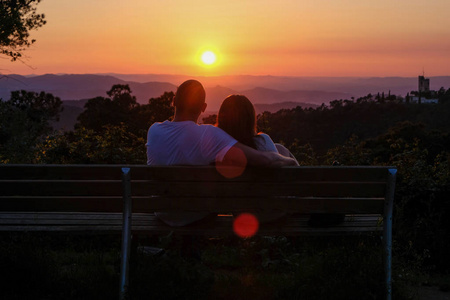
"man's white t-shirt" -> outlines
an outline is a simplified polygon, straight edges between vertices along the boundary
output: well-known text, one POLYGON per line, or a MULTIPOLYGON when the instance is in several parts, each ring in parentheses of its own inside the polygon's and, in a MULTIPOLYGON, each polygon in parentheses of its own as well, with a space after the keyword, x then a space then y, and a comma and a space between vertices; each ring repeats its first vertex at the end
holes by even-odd
POLYGON ((207 165, 215 162, 216 160, 221 161, 230 148, 238 142, 221 129, 211 125, 200 125, 191 121, 175 122, 165 121, 161 123, 154 123, 148 131, 147 140, 147 165, 207 165))
MULTIPOLYGON (((147 138, 147 165, 208 165, 217 161, 222 161, 225 155, 231 147, 238 142, 221 129, 210 125, 200 125, 191 121, 175 122, 165 121, 161 123, 155 123, 149 128, 147 138)), ((210 213, 194 212, 155 212, 156 216, 166 223, 172 226, 183 226, 207 217, 210 213)))

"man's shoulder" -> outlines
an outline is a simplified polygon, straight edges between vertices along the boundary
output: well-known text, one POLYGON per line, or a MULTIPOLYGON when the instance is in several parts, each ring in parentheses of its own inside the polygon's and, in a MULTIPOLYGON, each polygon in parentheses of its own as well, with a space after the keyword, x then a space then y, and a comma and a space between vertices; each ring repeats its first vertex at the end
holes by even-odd
POLYGON ((190 121, 175 122, 169 121, 162 122, 157 122, 150 126, 149 130, 149 134, 167 134, 178 133, 183 132, 183 134, 196 136, 200 137, 205 136, 217 136, 221 135, 220 129, 214 126, 210 125, 198 124, 194 122, 190 121))
POLYGON ((167 126, 167 123, 172 123, 170 122, 166 120, 167 121, 159 122, 154 122, 150 127, 150 129, 153 129, 158 128, 162 126, 167 126))
POLYGON ((194 126, 195 128, 195 123, 191 122, 175 122, 167 120, 162 122, 157 122, 153 123, 150 127, 150 131, 163 130, 177 128, 186 128, 194 126))
POLYGON ((220 128, 210 124, 201 124, 203 125, 199 125, 202 129, 203 132, 208 135, 227 136, 229 137, 229 135, 224 131, 220 128))
POLYGON ((166 120, 162 122, 154 122, 151 126, 151 127, 156 126, 154 127, 163 126, 167 126, 171 124, 172 122, 173 124, 173 122, 166 120))

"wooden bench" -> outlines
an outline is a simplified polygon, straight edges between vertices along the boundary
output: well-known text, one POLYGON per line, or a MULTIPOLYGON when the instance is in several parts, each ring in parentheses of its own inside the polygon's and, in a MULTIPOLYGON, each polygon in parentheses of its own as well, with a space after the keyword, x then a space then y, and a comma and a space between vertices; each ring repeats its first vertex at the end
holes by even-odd
POLYGON ((396 171, 395 167, 346 166, 263 168, 249 168, 241 175, 235 178, 224 177, 215 167, 174 167, 99 165, 7 165, 0 165, 0 231, 52 231, 92 233, 122 233, 122 248, 120 286, 121 298, 125 297, 128 286, 128 267, 130 248, 131 232, 157 234, 173 232, 181 234, 222 235, 233 235, 233 217, 228 212, 262 209, 271 210, 277 209, 299 214, 324 213, 341 213, 347 215, 343 223, 330 227, 312 227, 307 224, 308 218, 294 215, 283 222, 272 224, 261 224, 257 233, 261 235, 342 235, 378 232, 382 234, 385 253, 384 259, 386 292, 387 299, 391 299, 391 272, 392 214, 396 171), (158 220, 152 212, 160 210, 206 211, 222 214, 207 224, 195 224, 183 227, 170 227, 158 220))

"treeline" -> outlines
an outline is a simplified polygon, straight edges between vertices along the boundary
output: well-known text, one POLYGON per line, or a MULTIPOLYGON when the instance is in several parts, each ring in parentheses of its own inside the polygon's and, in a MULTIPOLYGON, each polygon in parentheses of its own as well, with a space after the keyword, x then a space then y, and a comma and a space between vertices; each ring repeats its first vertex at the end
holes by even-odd
POLYGON ((403 122, 410 122, 416 124, 422 124, 423 130, 431 132, 436 131, 448 132, 450 128, 450 101, 437 105, 418 105, 393 102, 381 102, 365 97, 356 101, 346 100, 337 100, 330 102, 329 106, 324 105, 315 109, 303 109, 299 107, 288 110, 281 110, 275 113, 265 112, 258 117, 258 129, 269 134, 275 141, 281 141, 287 145, 302 145, 309 144, 319 156, 325 155, 329 149, 342 145, 350 139, 366 140, 375 138, 387 132, 390 128, 394 129, 399 124, 403 122))
POLYGON ((431 271, 447 272, 450 268, 450 260, 447 250, 450 246, 450 159, 450 101, 434 105, 424 105, 389 102, 382 103, 367 99, 358 101, 340 100, 331 102, 329 106, 322 106, 316 109, 302 109, 298 107, 290 110, 281 110, 275 113, 264 112, 258 119, 259 129, 267 133, 276 141, 283 141, 297 158, 301 165, 330 165, 337 162, 342 165, 388 165, 398 167, 398 173, 395 199, 394 234, 395 244, 394 257, 401 258, 407 268, 412 266, 431 271))
POLYGON ((97 97, 88 100, 84 107, 84 111, 78 116, 77 122, 73 131, 60 132, 53 130, 50 124, 59 118, 59 114, 62 110, 62 103, 60 99, 50 94, 21 91, 13 92, 10 100, 0 102, 0 163, 60 163, 64 164, 117 163, 137 164, 146 162, 145 145, 146 132, 152 123, 169 119, 173 116, 173 108, 171 104, 174 92, 166 92, 158 98, 150 98, 147 104, 141 105, 137 102, 128 85, 114 85, 107 93, 108 97, 97 97))
MULTIPOLYGON (((337 162, 343 165, 390 165, 398 167, 398 174, 395 203, 394 230, 394 256, 407 265, 419 265, 429 270, 446 272, 450 267, 450 260, 447 253, 450 246, 450 203, 448 195, 450 191, 450 102, 445 95, 450 95, 450 88, 437 105, 400 103, 394 98, 366 96, 358 99, 332 101, 329 106, 305 109, 299 108, 281 110, 275 113, 266 112, 258 116, 258 128, 271 136, 274 141, 284 143, 294 154, 302 165, 330 165, 337 162)), ((51 94, 20 91, 11 93, 11 100, 0 102, 0 163, 111 163, 146 164, 145 146, 147 129, 154 122, 170 119, 174 113, 171 104, 173 93, 164 93, 161 97, 149 99, 148 104, 139 106, 128 85, 115 85, 107 93, 107 97, 96 97, 88 101, 73 131, 56 133, 49 124, 58 118, 63 103, 51 94)), ((215 123, 215 117, 207 117, 204 122, 215 123)))

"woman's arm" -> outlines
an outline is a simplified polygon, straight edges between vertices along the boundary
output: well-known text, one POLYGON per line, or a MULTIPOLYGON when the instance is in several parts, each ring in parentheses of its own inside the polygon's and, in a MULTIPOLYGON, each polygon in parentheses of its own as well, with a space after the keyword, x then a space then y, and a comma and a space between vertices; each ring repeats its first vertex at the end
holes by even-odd
POLYGON ((286 157, 274 152, 267 152, 259 151, 238 142, 226 153, 222 162, 225 164, 229 164, 231 165, 236 164, 240 165, 244 164, 255 166, 274 166, 278 167, 285 166, 292 166, 299 165, 294 158, 286 157))

